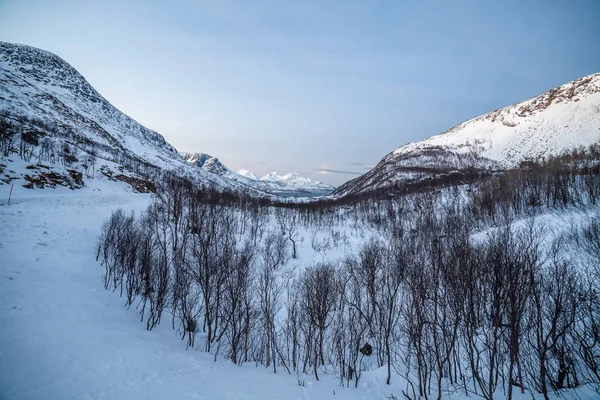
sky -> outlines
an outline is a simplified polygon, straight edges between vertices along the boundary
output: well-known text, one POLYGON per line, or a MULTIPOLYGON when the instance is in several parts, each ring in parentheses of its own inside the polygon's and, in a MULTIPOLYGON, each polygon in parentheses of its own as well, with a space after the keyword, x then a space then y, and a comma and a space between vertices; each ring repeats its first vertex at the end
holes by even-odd
POLYGON ((438 134, 468 119, 539 94, 574 79, 600 71, 600 0, 461 1, 343 0, 312 1, 260 0, 171 1, 83 0, 59 1, 43 0, 0 0, 0 40, 30 45, 53 52, 75 67, 102 95, 123 112, 162 135, 180 151, 209 153, 234 170, 245 168, 261 176, 271 171, 297 172, 336 186, 367 171, 389 152, 406 143, 438 134))

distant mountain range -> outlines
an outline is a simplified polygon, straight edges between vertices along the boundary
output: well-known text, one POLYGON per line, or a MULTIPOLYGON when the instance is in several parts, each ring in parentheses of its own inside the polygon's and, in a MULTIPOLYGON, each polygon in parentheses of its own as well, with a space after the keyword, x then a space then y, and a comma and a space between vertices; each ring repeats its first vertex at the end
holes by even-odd
POLYGON ((237 172, 232 171, 224 165, 216 158, 204 153, 180 153, 185 160, 199 168, 211 173, 259 190, 273 194, 284 195, 301 195, 328 194, 335 190, 335 187, 306 177, 294 172, 286 174, 281 174, 277 172, 272 172, 260 178, 257 177, 253 172, 243 169, 237 172))

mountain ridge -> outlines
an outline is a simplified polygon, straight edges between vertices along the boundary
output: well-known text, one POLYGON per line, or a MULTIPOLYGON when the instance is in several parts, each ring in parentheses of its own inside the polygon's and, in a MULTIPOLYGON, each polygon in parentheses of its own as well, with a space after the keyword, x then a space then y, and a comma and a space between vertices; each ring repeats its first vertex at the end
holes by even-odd
POLYGON ((142 125, 117 109, 88 83, 78 71, 60 57, 48 51, 25 45, 0 42, 0 68, 2 72, 1 82, 3 83, 0 94, 6 101, 0 106, 0 110, 16 111, 20 114, 29 113, 41 118, 56 119, 59 110, 63 112, 63 116, 72 117, 80 128, 79 133, 93 140, 102 139, 109 145, 118 146, 124 150, 138 147, 136 141, 146 141, 148 145, 148 156, 158 156, 163 152, 175 157, 178 152, 158 133, 142 125), (86 120, 67 113, 73 111, 73 105, 86 105, 77 111, 86 120), (106 123, 108 119, 116 120, 121 127, 106 123), (7 100, 9 99, 21 106, 19 110, 7 100), (18 99, 19 94, 29 95, 30 99, 22 97, 18 99), (11 88, 7 83, 15 83, 11 88), (38 110, 37 114, 31 111, 38 110))
POLYGON ((524 161, 534 161, 582 146, 587 146, 600 142, 600 73, 596 73, 575 80, 523 101, 509 105, 470 119, 439 134, 420 141, 407 143, 384 156, 372 170, 340 186, 334 193, 339 196, 352 195, 437 177, 453 173, 460 174, 470 173, 474 170, 490 170, 514 168, 524 161))

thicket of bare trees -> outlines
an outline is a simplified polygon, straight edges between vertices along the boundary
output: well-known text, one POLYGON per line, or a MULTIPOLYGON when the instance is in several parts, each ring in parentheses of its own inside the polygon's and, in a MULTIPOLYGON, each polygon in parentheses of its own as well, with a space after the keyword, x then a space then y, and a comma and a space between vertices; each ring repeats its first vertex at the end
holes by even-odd
MULTIPOLYGON (((438 398, 455 391, 491 399, 499 392, 511 399, 515 390, 541 393, 546 399, 551 391, 587 384, 600 385, 600 221, 596 220, 565 235, 552 238, 532 216, 543 209, 596 204, 599 178, 594 166, 580 162, 574 173, 559 174, 560 168, 547 165, 494 177, 481 183, 377 202, 327 203, 270 206, 239 197, 229 199, 178 180, 167 181, 147 211, 138 217, 117 210, 102 228, 97 254, 105 268, 105 286, 125 296, 127 306, 134 305, 150 330, 168 313, 172 325, 191 348, 199 348, 230 359, 234 363, 254 362, 276 372, 304 374, 336 373, 342 385, 358 385, 364 370, 384 367, 388 384, 398 378, 408 382, 403 394, 408 398, 438 398), (364 243, 338 262, 323 261, 295 272, 286 266, 296 254, 300 227, 327 233, 332 226, 346 224, 364 243), (516 217, 529 216, 527 223, 514 224, 516 217)), ((311 239, 314 250, 341 246, 342 238, 332 232, 326 240, 311 239)))
POLYGON ((251 198, 239 193, 198 188, 176 174, 166 172, 119 147, 95 143, 68 128, 5 112, 0 115, 0 156, 16 154, 24 160, 78 166, 90 177, 94 175, 97 157, 113 161, 157 183, 159 189, 151 206, 139 216, 118 210, 103 225, 96 253, 105 268, 104 285, 124 297, 127 307, 134 307, 149 330, 166 320, 188 345, 229 359, 236 364, 254 362, 278 372, 302 374, 336 373, 341 384, 358 386, 364 370, 384 367, 387 383, 400 378, 407 383, 403 395, 408 398, 442 397, 445 393, 460 392, 490 399, 499 392, 512 399, 514 390, 541 393, 547 399, 550 392, 591 383, 600 392, 600 219, 593 220, 565 235, 551 239, 539 223, 512 224, 517 218, 528 217, 550 210, 597 206, 600 201, 600 145, 593 146, 505 172, 440 177, 434 184, 428 180, 392 190, 398 195, 390 199, 390 189, 356 196, 303 203, 277 202, 271 198, 251 198), (286 267, 289 259, 297 259, 301 228, 314 232, 309 243, 323 261, 294 272, 286 267), (354 248, 335 226, 346 226, 362 243, 354 248), (331 250, 343 246, 351 251, 345 258, 332 262, 327 259, 331 250))

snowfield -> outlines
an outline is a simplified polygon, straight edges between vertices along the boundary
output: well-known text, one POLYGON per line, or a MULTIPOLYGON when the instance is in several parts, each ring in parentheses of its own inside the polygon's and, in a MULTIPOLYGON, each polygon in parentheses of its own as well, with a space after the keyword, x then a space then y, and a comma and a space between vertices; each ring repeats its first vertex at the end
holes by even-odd
MULTIPOLYGON (((172 329, 168 314, 159 327, 149 333, 134 309, 124 309, 125 298, 104 289, 102 279, 103 269, 95 259, 95 246, 101 224, 117 208, 139 212, 149 204, 151 195, 131 193, 125 184, 94 179, 83 189, 27 190, 16 185, 10 207, 6 203, 9 185, 0 186, 0 222, 0 333, 0 399, 22 400, 115 399, 378 399, 401 398, 407 383, 397 374, 390 385, 385 385, 385 368, 364 373, 358 388, 342 388, 336 376, 323 374, 318 382, 310 375, 295 376, 281 371, 276 373, 250 362, 238 367, 219 356, 196 350, 185 350, 185 344, 172 329), (305 381, 305 386, 298 385, 298 380, 305 381)), ((306 240, 300 243, 300 258, 289 263, 307 263, 322 256, 311 251, 306 240)), ((589 387, 566 393, 588 399, 597 398, 597 394, 589 387)), ((548 218, 556 228, 560 227, 560 218, 555 215, 548 218)), ((576 212, 571 216, 580 221, 590 214, 576 212)), ((521 395, 515 392, 515 399, 532 399, 530 394, 521 395)), ((450 398, 461 399, 464 395, 444 394, 450 398)), ((327 257, 339 256, 336 252, 327 257)))
POLYGON ((151 195, 128 193, 125 184, 95 180, 85 188, 74 192, 65 188, 53 190, 28 190, 15 185, 10 207, 6 205, 9 185, 0 186, 0 276, 0 399, 22 400, 113 399, 264 399, 388 398, 400 389, 385 385, 384 370, 364 374, 360 388, 342 388, 334 375, 323 375, 318 383, 312 375, 300 376, 306 386, 298 386, 298 376, 254 366, 253 362, 238 366, 202 351, 185 350, 185 344, 171 328, 169 315, 160 326, 148 332, 134 309, 127 310, 120 295, 104 289, 102 279, 103 269, 95 259, 94 249, 102 222, 117 208, 140 211, 148 205, 151 195))

